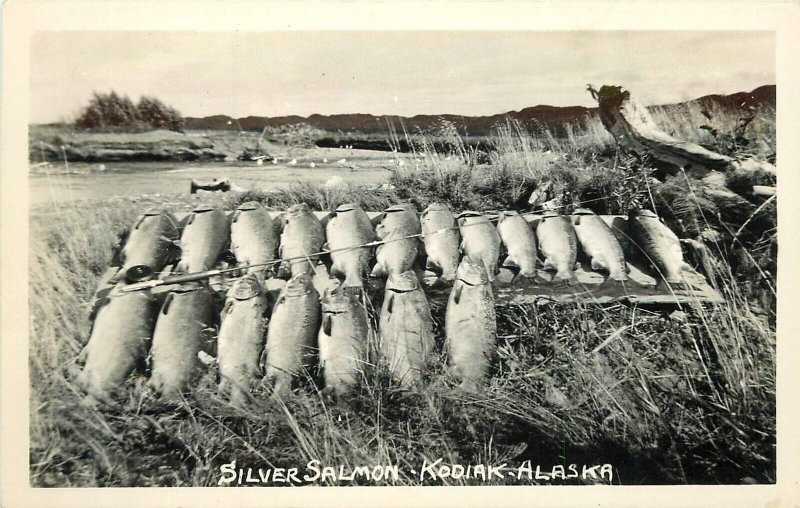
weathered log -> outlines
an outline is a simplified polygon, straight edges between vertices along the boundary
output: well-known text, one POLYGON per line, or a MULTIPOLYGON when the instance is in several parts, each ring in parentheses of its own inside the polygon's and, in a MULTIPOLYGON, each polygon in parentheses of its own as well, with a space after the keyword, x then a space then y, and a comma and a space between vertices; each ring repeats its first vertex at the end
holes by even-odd
POLYGON ((601 120, 604 125, 619 143, 638 153, 647 154, 659 161, 685 170, 695 177, 703 177, 710 171, 716 170, 729 171, 743 170, 750 171, 762 171, 775 176, 777 170, 772 164, 750 158, 738 159, 711 151, 697 144, 678 139, 664 132, 658 127, 646 108, 631 100, 630 93, 619 86, 602 86, 599 91, 589 88, 593 96, 598 100, 601 120))

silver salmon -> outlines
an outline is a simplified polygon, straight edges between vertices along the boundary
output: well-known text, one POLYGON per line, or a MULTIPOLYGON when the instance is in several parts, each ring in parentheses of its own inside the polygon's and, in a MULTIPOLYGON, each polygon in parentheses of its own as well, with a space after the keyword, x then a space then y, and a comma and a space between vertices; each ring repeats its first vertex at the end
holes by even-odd
MULTIPOLYGON (((354 204, 343 204, 332 213, 326 227, 327 244, 330 250, 344 249, 373 242, 376 238, 370 219, 362 209, 354 204)), ((330 254, 332 262, 331 271, 331 276, 338 278, 344 286, 357 287, 363 287, 372 253, 370 247, 363 247, 337 251, 330 254)))
POLYGON ((454 216, 446 205, 439 203, 433 203, 424 210, 420 218, 425 251, 427 256, 426 269, 437 273, 443 281, 452 282, 455 277, 459 259, 460 234, 455 222, 454 216))
POLYGON ((577 259, 577 238, 570 220, 554 212, 546 212, 539 221, 536 231, 539 249, 544 257, 544 268, 547 270, 556 269, 555 279, 562 281, 570 281, 574 279, 574 271, 577 259))
MULTIPOLYGON (((309 256, 314 253, 320 252, 325 241, 325 231, 320 221, 305 203, 290 206, 285 216, 285 222, 280 239, 279 255, 280 259, 295 258, 302 256, 309 256)), ((300 273, 314 273, 317 257, 309 257, 305 259, 298 259, 287 262, 282 262, 278 270, 278 277, 287 279, 300 273)))
POLYGON ((377 239, 388 242, 378 246, 376 250, 376 264, 373 269, 372 276, 379 277, 401 273, 411 269, 415 262, 419 251, 420 241, 419 237, 405 238, 412 235, 420 235, 421 227, 416 208, 410 204, 400 204, 391 206, 385 210, 376 229, 377 239))
POLYGON ((96 405, 99 401, 114 406, 112 394, 127 378, 139 364, 143 364, 149 351, 155 322, 154 297, 146 290, 141 292, 113 293, 102 302, 93 325, 89 340, 81 355, 85 360, 84 368, 77 378, 77 385, 88 394, 83 403, 87 405, 96 405))
POLYGON ((453 287, 447 304, 445 320, 445 345, 448 355, 451 373, 461 382, 461 388, 470 391, 478 391, 489 379, 491 363, 496 349, 496 316, 493 291, 483 262, 477 258, 466 257, 461 260, 453 287))
POLYGON ((220 378, 219 390, 220 396, 228 396, 232 406, 243 407, 250 398, 251 382, 259 376, 259 360, 264 347, 269 315, 268 297, 256 275, 248 274, 236 281, 228 291, 226 301, 221 316, 221 322, 217 342, 217 355, 220 378))
MULTIPOLYGON (((179 257, 179 251, 177 244, 179 237, 179 222, 169 211, 153 210, 148 210, 138 218, 120 252, 120 259, 123 263, 119 273, 123 278, 132 267, 143 267, 151 274, 162 270, 165 266, 179 257)), ((136 274, 141 279, 142 273, 136 274)))
POLYGON ((624 282, 628 280, 628 270, 622 247, 608 224, 591 210, 586 208, 579 208, 573 214, 572 222, 577 237, 583 250, 591 259, 591 270, 603 269, 608 271, 610 280, 624 282))
POLYGON ((533 278, 536 274, 536 268, 537 250, 535 236, 528 222, 515 211, 505 211, 500 214, 497 229, 508 254, 502 266, 515 267, 519 269, 518 275, 528 278, 533 278))
POLYGON ((366 357, 369 328, 367 312, 357 293, 346 290, 341 290, 332 293, 327 291, 322 300, 322 321, 318 335, 319 363, 325 388, 325 390, 338 397, 348 394, 358 384, 366 357))
POLYGON ((315 340, 320 326, 321 315, 319 295, 312 283, 312 275, 301 271, 292 277, 282 289, 273 309, 267 337, 265 374, 275 397, 284 397, 290 392, 293 380, 314 365, 315 340))
POLYGON ((154 332, 151 356, 152 370, 149 386, 157 396, 172 399, 186 389, 203 367, 197 355, 202 351, 214 357, 214 322, 212 296, 209 289, 198 284, 188 284, 169 293, 166 297, 157 318, 154 332))
POLYGON ((662 223, 659 217, 653 212, 649 210, 634 210, 629 213, 628 227, 632 239, 644 253, 659 272, 661 277, 668 283, 684 283, 683 271, 690 268, 683 258, 683 254, 679 239, 672 230, 662 223))
POLYGON ((381 356, 388 366, 394 380, 401 386, 406 388, 422 385, 423 374, 434 348, 433 323, 427 299, 416 275, 412 270, 395 275, 390 275, 387 281, 386 290, 380 316, 380 335, 379 350, 381 356))
POLYGON ((272 270, 263 264, 274 260, 277 249, 277 239, 272 221, 266 209, 256 202, 247 202, 240 205, 233 213, 231 220, 231 249, 239 265, 248 265, 259 264, 263 266, 247 269, 247 273, 254 273, 258 276, 259 282, 263 283, 267 276, 272 270))
POLYGON ((230 242, 230 222, 224 211, 211 207, 201 206, 194 209, 193 213, 189 216, 180 239, 181 255, 176 271, 180 273, 191 273, 209 270, 214 267, 219 257, 228 246, 230 242))
POLYGON ((488 281, 493 282, 498 271, 497 267, 501 243, 501 239, 496 227, 490 222, 488 218, 478 212, 470 211, 464 211, 458 217, 458 223, 462 239, 461 248, 463 255, 482 260, 486 270, 488 281))

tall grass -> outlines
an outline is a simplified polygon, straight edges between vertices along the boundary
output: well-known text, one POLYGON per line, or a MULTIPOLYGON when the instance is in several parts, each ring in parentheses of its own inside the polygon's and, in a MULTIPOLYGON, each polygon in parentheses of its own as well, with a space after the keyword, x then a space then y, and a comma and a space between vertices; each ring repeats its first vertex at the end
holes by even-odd
MULTIPOLYGON (((108 203, 37 211, 32 218, 31 271, 31 483, 37 486, 156 486, 217 485, 221 465, 236 460, 237 467, 300 467, 313 459, 335 466, 397 464, 402 472, 396 484, 485 484, 475 480, 420 481, 418 473, 423 460, 465 464, 533 461, 546 471, 555 464, 614 464, 616 484, 693 483, 755 483, 775 481, 775 330, 768 313, 745 287, 742 269, 727 236, 709 243, 710 261, 703 267, 711 283, 724 297, 724 304, 701 303, 659 308, 620 305, 504 306, 498 313, 498 350, 491 384, 483 394, 467 395, 454 390, 446 372, 442 341, 444 303, 431 300, 438 347, 425 390, 408 393, 395 388, 372 356, 364 368, 359 391, 346 403, 334 404, 319 392, 312 371, 303 389, 284 403, 271 402, 258 387, 254 405, 241 411, 230 408, 215 394, 215 372, 210 368, 184 403, 159 410, 149 405, 142 387, 146 373, 136 372, 125 388, 121 411, 98 411, 79 406, 80 394, 66 371, 87 338, 90 299, 119 233, 131 223, 140 205, 108 203)), ((458 132, 442 130, 443 150, 417 143, 412 162, 394 170, 389 189, 299 186, 277 193, 252 192, 219 199, 226 209, 253 198, 279 209, 302 201, 321 211, 350 200, 374 210, 404 198, 423 206, 434 200, 449 202, 455 209, 536 208, 527 199, 537 188, 568 210, 589 198, 598 213, 621 213, 634 204, 655 204, 682 236, 698 237, 704 229, 722 229, 719 215, 697 189, 671 187, 651 181, 647 166, 616 151, 589 127, 573 130, 573 139, 536 138, 511 122, 497 130, 489 160, 459 141, 458 132), (679 206, 666 207, 668 193, 685 197, 679 206)), ((532 483, 510 477, 485 483, 532 483)), ((755 249, 763 239, 749 239, 747 249, 755 249)))

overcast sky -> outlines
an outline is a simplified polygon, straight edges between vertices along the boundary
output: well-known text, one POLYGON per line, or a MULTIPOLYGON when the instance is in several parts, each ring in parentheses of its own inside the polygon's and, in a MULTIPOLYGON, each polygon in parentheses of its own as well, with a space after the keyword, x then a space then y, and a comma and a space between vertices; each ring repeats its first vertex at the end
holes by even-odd
POLYGON ((489 115, 541 104, 594 106, 585 84, 622 84, 646 104, 677 102, 712 93, 731 93, 775 83, 775 38, 771 32, 482 32, 452 31, 430 32, 363 32, 331 31, 327 32, 41 32, 34 37, 31 49, 31 122, 42 123, 74 118, 95 90, 105 92, 112 89, 136 99, 144 94, 158 97, 187 116, 226 114, 238 117, 348 113, 405 115, 446 113, 470 115, 489 115))

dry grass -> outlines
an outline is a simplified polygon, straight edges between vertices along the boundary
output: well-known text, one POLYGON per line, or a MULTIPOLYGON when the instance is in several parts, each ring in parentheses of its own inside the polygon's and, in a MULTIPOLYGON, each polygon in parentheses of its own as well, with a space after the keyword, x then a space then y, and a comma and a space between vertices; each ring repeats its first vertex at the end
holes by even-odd
MULTIPOLYGON (((220 465, 233 461, 254 467, 303 467, 312 458, 328 465, 398 464, 401 486, 421 483, 413 473, 425 459, 464 464, 534 461, 546 469, 555 464, 614 464, 616 484, 775 482, 775 333, 768 309, 741 286, 742 267, 725 240, 711 245, 714 261, 704 268, 711 281, 725 297, 725 303, 684 305, 684 317, 672 313, 674 308, 571 305, 505 308, 498 316, 498 352, 492 385, 483 395, 467 396, 453 391, 445 375, 441 344, 443 304, 432 304, 439 346, 426 390, 402 395, 377 367, 365 366, 360 392, 346 405, 333 405, 321 396, 312 380, 285 405, 271 402, 258 391, 255 406, 243 411, 229 409, 214 393, 214 371, 209 371, 186 403, 158 412, 143 402, 144 373, 138 373, 128 382, 123 412, 89 410, 77 405, 80 395, 65 371, 88 336, 88 304, 116 237, 146 204, 111 204, 43 210, 32 218, 30 363, 31 367, 31 483, 37 486, 217 485, 220 465)), ((394 170, 394 189, 296 187, 286 192, 253 193, 220 200, 228 209, 245 200, 258 199, 278 209, 302 201, 317 209, 329 209, 349 200, 377 210, 399 199, 414 199, 421 207, 434 198, 462 208, 516 207, 532 190, 550 183, 550 197, 570 206, 590 196, 600 197, 598 211, 616 213, 639 201, 650 202, 647 167, 609 150, 610 145, 591 129, 573 132, 575 141, 535 139, 511 123, 495 135, 497 150, 488 162, 458 140, 457 133, 443 134, 451 149, 436 151, 418 145, 413 163, 394 170)), ((701 226, 719 228, 701 197, 687 198, 675 218, 693 214, 701 226)), ((747 255, 771 255, 757 250, 759 240, 748 240, 747 255)), ((465 480, 443 480, 444 484, 464 484, 465 480)), ((515 483, 508 478, 490 483, 515 483)))

